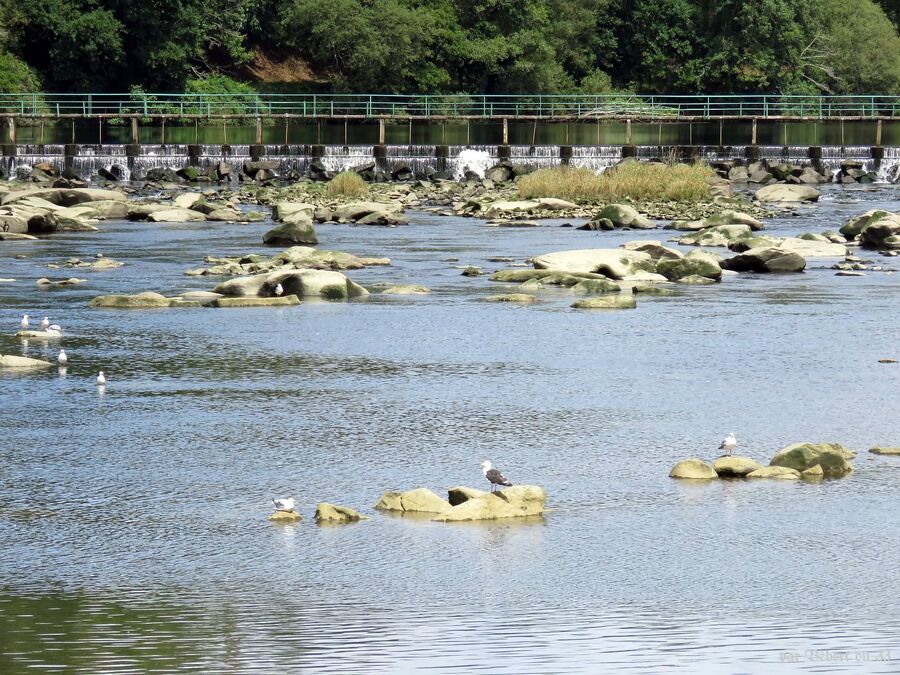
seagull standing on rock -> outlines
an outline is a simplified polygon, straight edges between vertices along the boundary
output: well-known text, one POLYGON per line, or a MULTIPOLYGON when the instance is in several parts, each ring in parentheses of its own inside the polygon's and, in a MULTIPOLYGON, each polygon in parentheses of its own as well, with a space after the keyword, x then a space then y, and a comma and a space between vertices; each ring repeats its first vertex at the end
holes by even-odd
POLYGON ((46 330, 50 327, 50 323, 49 318, 45 316, 42 321, 40 325, 43 330, 46 330))
POLYGON ((507 480, 498 469, 494 468, 490 460, 484 460, 481 464, 485 478, 491 483, 491 492, 494 492, 495 486, 499 485, 504 486, 511 487, 512 483, 507 480))
POLYGON ((281 283, 278 283, 275 287, 274 292, 276 296, 280 296, 282 295, 284 291, 283 287, 281 283))
POLYGON ((22 329, 24 330, 28 329, 29 325, 29 316, 28 314, 24 314, 20 324, 22 329))
POLYGON ((272 501, 275 507, 276 511, 290 512, 294 510, 295 504, 295 500, 292 498, 284 498, 280 499, 273 499, 272 501))
POLYGON ((737 442, 734 433, 729 433, 723 440, 718 448, 719 450, 723 450, 725 455, 730 456, 735 448, 737 447, 737 442))

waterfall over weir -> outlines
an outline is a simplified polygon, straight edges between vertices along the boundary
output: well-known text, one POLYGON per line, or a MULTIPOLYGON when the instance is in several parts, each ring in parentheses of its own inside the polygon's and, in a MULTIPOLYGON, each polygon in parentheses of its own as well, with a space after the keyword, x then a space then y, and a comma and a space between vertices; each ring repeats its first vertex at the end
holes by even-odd
MULTIPOLYGON (((68 166, 80 177, 90 180, 101 169, 112 169, 125 180, 143 178, 147 171, 156 168, 182 169, 192 163, 202 169, 223 162, 232 166, 234 176, 243 164, 252 160, 251 150, 255 149, 261 160, 277 162, 279 174, 294 171, 305 174, 313 160, 318 159, 331 172, 371 165, 376 162, 372 145, 204 145, 191 146, 184 144, 128 146, 120 144, 67 146, 60 144, 32 145, 17 145, 15 156, 3 157, 3 167, 9 177, 26 176, 34 164, 49 163, 61 171, 68 166)), ((413 172, 424 173, 428 169, 451 172, 460 178, 468 169, 482 176, 485 169, 501 161, 537 168, 557 166, 565 159, 570 166, 586 168, 600 172, 622 160, 623 146, 495 145, 389 145, 383 146, 386 169, 406 164, 413 172)), ((868 146, 821 146, 821 168, 836 171, 844 161, 858 161, 865 170, 877 171, 880 180, 893 183, 900 179, 900 147, 885 147, 883 160, 876 162, 868 146)), ((638 159, 680 157, 688 150, 691 156, 709 161, 734 160, 744 161, 744 147, 690 146, 645 146, 633 146, 638 159)), ((785 162, 800 165, 810 163, 808 146, 758 146, 760 157, 770 162, 785 162)))

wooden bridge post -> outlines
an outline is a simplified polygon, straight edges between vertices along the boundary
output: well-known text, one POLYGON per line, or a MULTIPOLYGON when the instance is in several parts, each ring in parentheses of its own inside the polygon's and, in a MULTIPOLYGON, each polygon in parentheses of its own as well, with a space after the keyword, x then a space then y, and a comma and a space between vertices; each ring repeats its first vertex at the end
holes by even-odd
POLYGON ((756 147, 757 143, 757 119, 753 117, 752 121, 751 136, 751 145, 756 147))
POLYGON ((378 121, 379 126, 378 133, 378 145, 382 146, 385 145, 385 121, 382 117, 378 121))
POLYGON ((626 137, 625 141, 627 146, 633 145, 632 140, 632 126, 631 119, 626 119, 626 137))
POLYGON ((131 144, 136 145, 140 144, 139 133, 139 128, 138 119, 136 116, 131 118, 131 144))
POLYGON ((875 146, 881 146, 882 142, 883 120, 878 119, 876 123, 876 133, 875 146))
POLYGON ((14 117, 7 117, 8 131, 8 143, 15 145, 16 143, 16 123, 14 117))
POLYGON ((508 118, 504 117, 502 120, 502 145, 508 145, 509 143, 508 122, 508 118))
POLYGON ((263 129, 261 116, 256 118, 255 137, 255 144, 262 144, 262 131, 263 129))

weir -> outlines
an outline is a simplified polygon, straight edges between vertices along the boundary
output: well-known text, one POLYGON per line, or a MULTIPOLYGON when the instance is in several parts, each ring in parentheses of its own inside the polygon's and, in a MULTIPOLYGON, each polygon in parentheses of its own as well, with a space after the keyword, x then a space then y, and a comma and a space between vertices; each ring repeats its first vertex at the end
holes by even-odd
POLYGON ((259 161, 274 162, 278 174, 293 172, 307 174, 314 160, 319 160, 329 172, 374 165, 388 170, 403 166, 418 174, 449 171, 461 176, 467 168, 481 170, 502 161, 535 169, 564 164, 601 171, 628 157, 665 160, 747 163, 756 159, 795 164, 811 164, 822 170, 837 170, 844 162, 858 162, 866 171, 876 171, 882 181, 896 181, 900 175, 900 147, 856 146, 788 146, 766 145, 750 146, 654 145, 403 145, 240 144, 42 144, 2 145, 2 170, 9 177, 16 177, 17 170, 26 171, 36 164, 47 163, 61 171, 68 169, 87 180, 103 169, 126 179, 141 179, 149 170, 157 168, 181 169, 190 166, 204 168, 224 162, 235 168, 235 175, 245 163, 259 161))

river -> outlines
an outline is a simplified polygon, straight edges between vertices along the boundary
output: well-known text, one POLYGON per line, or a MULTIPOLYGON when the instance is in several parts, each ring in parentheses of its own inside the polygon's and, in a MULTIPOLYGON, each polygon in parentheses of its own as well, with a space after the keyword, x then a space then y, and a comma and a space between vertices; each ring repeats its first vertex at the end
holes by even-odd
MULTIPOLYGON (((482 673, 645 672, 897 672, 900 668, 900 623, 894 570, 900 562, 900 527, 896 518, 900 459, 867 454, 871 445, 900 445, 900 366, 877 361, 900 356, 900 274, 836 277, 829 261, 813 261, 802 275, 728 277, 716 286, 686 287, 673 297, 639 297, 636 311, 578 312, 568 290, 545 291, 537 306, 503 306, 482 299, 510 287, 459 273, 469 263, 493 271, 492 256, 527 257, 555 250, 615 246, 632 239, 667 239, 672 232, 582 232, 549 222, 535 229, 486 228, 482 221, 412 212, 408 227, 317 226, 321 247, 392 258, 394 264, 347 273, 363 286, 388 282, 423 284, 432 294, 260 309, 97 310, 86 305, 98 293, 211 290, 214 279, 182 275, 209 255, 272 253, 259 243, 269 224, 103 222, 99 233, 61 234, 39 242, 0 243, 0 289, 0 352, 55 359, 56 348, 13 338, 23 312, 63 324, 69 368, 0 378, 0 672, 93 673, 186 672, 482 673), (382 515, 370 508, 387 489, 486 487, 478 463, 488 457, 515 483, 545 486, 549 512, 535 521, 451 524, 382 515), (699 485, 668 479, 670 466, 683 457, 715 458, 720 437, 731 430, 737 434, 740 452, 765 463, 782 446, 803 440, 840 442, 860 452, 849 478, 819 482, 722 481, 699 485), (320 527, 311 518, 318 500, 354 506, 372 517, 355 525, 320 527), (47 270, 47 264, 100 253, 127 263, 112 271, 47 270), (288 526, 267 522, 271 497, 294 495, 305 520, 288 526), (33 283, 46 275, 88 278, 82 286, 45 291, 33 283), (100 369, 110 380, 101 393, 93 381, 100 369)), ((900 210, 900 187, 826 187, 820 204, 766 220, 768 234, 819 232, 873 207, 900 210)), ((863 257, 897 268, 897 258, 863 257)))

